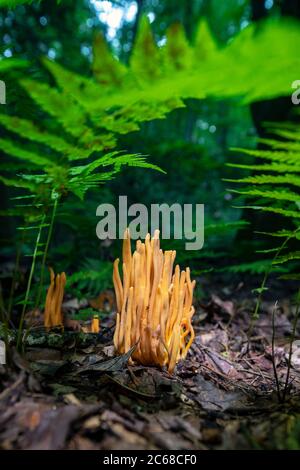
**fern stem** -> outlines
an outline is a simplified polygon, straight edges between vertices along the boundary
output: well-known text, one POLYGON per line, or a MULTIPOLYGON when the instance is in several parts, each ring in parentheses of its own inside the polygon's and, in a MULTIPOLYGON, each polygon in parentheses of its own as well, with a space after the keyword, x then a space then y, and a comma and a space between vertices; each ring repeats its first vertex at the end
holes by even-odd
POLYGON ((12 280, 9 297, 7 312, 9 318, 11 317, 11 313, 14 299, 14 293, 16 284, 17 276, 19 270, 21 254, 21 247, 23 244, 23 240, 18 247, 16 255, 15 264, 12 280))
MULTIPOLYGON (((24 245, 26 237, 26 230, 23 230, 20 242, 18 245, 15 261, 15 265, 12 280, 9 297, 7 312, 8 316, 8 320, 10 320, 12 308, 13 307, 14 295, 15 288, 17 277, 18 271, 19 271, 21 255, 22 251, 22 246, 24 245)), ((29 222, 28 217, 24 224, 24 229, 25 229, 29 226, 29 222)), ((34 202, 36 202, 36 198, 35 197, 34 202)))
POLYGON ((42 217, 37 236, 34 251, 33 253, 31 267, 29 276, 27 286, 25 297, 22 310, 20 321, 18 329, 17 342, 17 349, 19 349, 21 340, 25 314, 29 298, 33 276, 35 268, 38 250, 38 247, 41 237, 42 230, 45 222, 46 215, 44 214, 42 217))
POLYGON ((289 241, 300 229, 300 227, 299 227, 286 238, 276 252, 274 256, 270 265, 265 272, 263 280, 260 287, 260 292, 256 302, 255 309, 251 317, 251 319, 248 331, 248 341, 250 341, 255 321, 258 319, 259 315, 259 310, 261 305, 263 294, 267 280, 272 271, 273 267, 273 264, 276 260, 289 241))
POLYGON ((293 323, 292 331, 290 339, 289 347, 288 366, 286 378, 282 396, 282 401, 284 404, 286 396, 288 388, 291 367, 291 363, 293 348, 293 344, 295 339, 297 326, 300 315, 300 290, 299 288, 297 295, 297 302, 296 311, 293 323))
POLYGON ((55 219, 59 200, 58 196, 57 198, 55 198, 51 217, 50 226, 49 226, 47 238, 43 255, 41 268, 39 286, 37 295, 34 308, 36 309, 38 306, 40 302, 42 293, 44 276, 45 267, 49 248, 50 243, 52 236, 54 224, 55 219))
POLYGON ((0 303, 1 321, 4 326, 4 341, 7 349, 8 341, 8 321, 7 316, 5 310, 4 300, 3 299, 2 285, 0 282, 0 303))
POLYGON ((271 270, 270 266, 265 272, 264 277, 261 284, 259 288, 260 292, 256 302, 255 309, 251 317, 250 325, 248 331, 248 339, 250 340, 252 333, 255 321, 258 319, 259 315, 259 311, 261 304, 263 295, 263 291, 265 288, 266 283, 268 278, 271 271, 271 270))
POLYGON ((282 400, 280 388, 280 384, 276 367, 275 354, 275 316, 277 309, 278 301, 276 301, 272 312, 272 363, 273 369, 276 385, 276 390, 279 404, 283 401, 282 400))

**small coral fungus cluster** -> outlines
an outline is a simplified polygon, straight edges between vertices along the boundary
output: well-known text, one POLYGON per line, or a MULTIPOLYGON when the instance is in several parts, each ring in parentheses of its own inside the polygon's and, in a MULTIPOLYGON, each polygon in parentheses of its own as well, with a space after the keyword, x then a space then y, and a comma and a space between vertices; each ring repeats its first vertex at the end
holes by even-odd
POLYGON ((68 320, 64 318, 62 307, 66 282, 66 275, 63 271, 61 274, 55 274, 52 268, 49 268, 50 274, 50 285, 48 289, 46 298, 44 316, 44 325, 47 329, 66 326, 78 330, 82 330, 88 333, 99 333, 100 329, 100 321, 98 315, 94 315, 89 326, 83 329, 78 321, 68 320))
POLYGON ((66 276, 64 272, 60 274, 55 275, 53 270, 54 269, 50 268, 50 285, 47 293, 45 306, 44 321, 45 328, 49 328, 63 325, 62 302, 63 302, 64 292, 66 281, 66 276))
POLYGON ((155 231, 152 240, 148 233, 144 243, 137 241, 135 253, 131 253, 130 235, 128 229, 124 233, 123 250, 123 283, 121 280, 118 267, 119 259, 114 262, 113 280, 117 299, 117 314, 116 327, 114 335, 114 345, 117 352, 123 354, 136 344, 136 348, 132 356, 133 360, 145 365, 167 365, 169 372, 173 371, 177 362, 185 357, 194 339, 194 332, 191 322, 194 311, 192 304, 195 281, 191 281, 189 268, 182 272, 177 264, 173 274, 173 268, 176 252, 171 250, 163 252, 160 248, 159 231, 155 231))

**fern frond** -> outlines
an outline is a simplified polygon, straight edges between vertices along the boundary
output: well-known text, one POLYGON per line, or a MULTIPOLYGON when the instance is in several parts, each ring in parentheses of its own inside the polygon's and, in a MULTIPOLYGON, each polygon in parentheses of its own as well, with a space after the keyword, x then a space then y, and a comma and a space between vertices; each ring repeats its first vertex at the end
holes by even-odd
POLYGON ((201 19, 197 28, 195 38, 195 47, 194 54, 197 60, 204 61, 209 61, 207 60, 213 61, 216 56, 218 52, 218 47, 215 39, 208 24, 206 19, 201 19))
POLYGON ((279 277, 279 279, 286 280, 299 281, 300 279, 300 274, 294 273, 290 273, 292 274, 284 274, 279 277))
POLYGON ((126 68, 118 59, 114 57, 110 51, 106 42, 102 34, 98 33, 95 37, 93 47, 93 62, 92 64, 93 74, 97 82, 103 85, 110 87, 120 86, 122 83, 127 72, 126 68))
POLYGON ((250 206, 233 206, 239 209, 247 209, 260 210, 264 212, 269 212, 281 215, 290 218, 296 218, 294 219, 300 218, 300 211, 287 210, 285 209, 272 207, 258 206, 248 205, 250 206))
POLYGON ((81 175, 85 174, 87 175, 89 174, 93 171, 101 166, 103 167, 106 166, 113 164, 113 158, 114 156, 119 154, 121 152, 115 151, 104 155, 90 163, 89 164, 77 166, 70 169, 69 173, 72 175, 81 175))
POLYGON ((166 45, 163 51, 164 53, 164 62, 167 73, 174 71, 178 71, 187 69, 191 66, 193 58, 193 51, 189 44, 187 39, 185 33, 184 29, 180 23, 175 23, 168 28, 166 35, 167 40, 166 45))
MULTIPOLYGON (((184 106, 184 100, 190 98, 200 99, 208 97, 237 98, 242 102, 249 102, 265 98, 290 94, 290 84, 299 65, 300 33, 297 22, 285 20, 278 22, 265 22, 258 26, 253 24, 246 28, 223 48, 219 48, 206 22, 201 21, 194 44, 188 42, 181 27, 176 25, 168 29, 166 45, 158 48, 148 21, 144 16, 138 26, 138 32, 129 64, 122 64, 113 56, 100 36, 95 37, 92 77, 80 75, 46 58, 42 62, 56 82, 55 86, 25 78, 19 82, 42 112, 52 117, 51 121, 54 125, 49 129, 45 119, 45 131, 37 123, 7 116, 0 117, 0 124, 15 134, 34 143, 33 150, 27 152, 13 142, 0 144, 0 149, 22 161, 47 170, 47 175, 38 175, 34 180, 23 177, 26 181, 71 190, 82 197, 88 188, 115 176, 124 166, 134 166, 162 171, 158 166, 148 163, 142 155, 120 155, 108 156, 107 152, 116 146, 118 136, 138 129, 141 122, 158 118, 163 118, 173 109, 184 106), (76 171, 69 171, 73 161, 91 156, 94 161, 86 169, 82 162, 76 171), (58 137, 54 133, 60 126, 63 131, 58 137), (82 177, 82 188, 78 187, 80 173, 82 177), (217 72, 222 68, 222 81, 217 72)), ((271 161, 271 164, 247 166, 261 172, 290 173, 294 175, 300 171, 300 162, 293 152, 283 155, 280 149, 274 157, 266 153, 256 157, 271 161)), ((291 128, 284 128, 294 143, 299 141, 295 131, 291 128)))
POLYGON ((68 188, 81 199, 83 199, 86 192, 100 183, 102 183, 111 179, 118 173, 123 166, 127 166, 151 169, 165 173, 164 171, 157 166, 149 163, 145 160, 145 157, 137 154, 131 154, 119 155, 120 152, 112 152, 101 157, 87 165, 79 166, 70 169, 69 172, 72 177, 68 183, 68 188), (98 167, 112 167, 111 170, 100 173, 94 173, 92 172, 100 168, 98 167))
POLYGON ((286 141, 281 141, 273 139, 265 138, 261 138, 257 139, 258 142, 269 146, 272 148, 277 149, 283 149, 287 151, 294 152, 299 152, 300 150, 300 142, 286 141))
POLYGON ((85 116, 78 104, 73 101, 71 97, 43 83, 29 79, 24 79, 20 81, 20 83, 34 101, 45 111, 57 120, 69 134, 78 138, 82 137, 83 133, 85 132, 89 133, 89 128, 85 126, 85 116))
POLYGON ((229 230, 246 228, 250 224, 248 221, 244 220, 238 220, 240 221, 225 222, 217 223, 211 224, 213 223, 207 224, 205 226, 205 231, 207 234, 212 233, 216 233, 225 232, 229 230))
POLYGON ((29 4, 33 3, 34 0, 0 0, 0 7, 4 7, 11 8, 15 7, 19 5, 25 4, 29 4))
POLYGON ((276 176, 265 174, 261 175, 253 176, 248 176, 243 178, 237 179, 223 179, 227 182, 242 183, 263 184, 283 184, 292 185, 300 187, 300 176, 293 174, 289 174, 288 176, 282 175, 276 176))
POLYGON ((279 273, 286 273, 287 271, 286 267, 280 266, 272 265, 272 261, 264 259, 265 260, 260 260, 247 263, 243 263, 226 267, 227 268, 222 268, 217 271, 224 272, 229 272, 235 274, 240 274, 249 273, 253 275, 257 275, 264 274, 272 267, 272 271, 279 273))
POLYGON ((11 141, 3 139, 0 139, 0 149, 9 155, 11 155, 16 158, 27 162, 40 167, 48 166, 50 168, 55 166, 56 162, 52 159, 48 159, 47 157, 34 153, 35 152, 25 150, 11 141))
POLYGON ((292 260, 299 260, 300 258, 300 251, 294 251, 282 256, 276 258, 273 262, 274 265, 281 264, 285 263, 292 260))
POLYGON ((162 61, 161 54, 154 40, 148 17, 144 15, 140 21, 137 34, 130 61, 130 67, 134 74, 138 83, 150 82, 159 79, 162 73, 162 61))
POLYGON ((263 190, 252 188, 254 189, 244 190, 229 190, 230 192, 248 196, 257 196, 269 199, 273 199, 281 201, 300 202, 300 195, 291 191, 287 189, 282 188, 282 190, 267 190, 261 189, 263 190))
MULTIPOLYGON (((0 72, 2 73, 18 68, 24 68, 28 66, 29 64, 29 62, 21 59, 7 58, 8 59, 4 59, 0 60, 0 72)), ((4 0, 0 0, 0 7, 1 5, 1 1, 3 1, 4 0)))
POLYGON ((165 174, 166 172, 158 166, 150 163, 146 161, 145 156, 144 156, 137 154, 132 154, 128 155, 122 155, 117 157, 114 161, 115 168, 119 171, 119 169, 123 166, 135 167, 140 168, 145 168, 155 170, 165 174))
MULTIPOLYGON (((300 143, 300 134, 299 129, 295 128, 286 129, 280 128, 272 128, 268 130, 273 133, 273 134, 286 139, 289 141, 293 141, 298 142, 300 143)), ((289 145, 289 142, 286 142, 287 145, 289 145)))
POLYGON ((300 165, 300 158, 298 152, 277 151, 271 150, 249 149, 231 148, 232 151, 238 152, 258 158, 286 164, 293 164, 298 162, 300 165))
POLYGON ((74 273, 67 278, 67 288, 72 288, 77 287, 78 290, 82 291, 87 291, 91 295, 98 295, 104 290, 108 288, 112 287, 111 263, 102 261, 98 259, 93 259, 87 258, 81 265, 79 271, 74 273))
POLYGON ((273 237, 288 238, 296 238, 294 239, 300 240, 300 233, 296 231, 286 230, 283 229, 276 232, 266 232, 256 231, 256 233, 273 237))
POLYGON ((256 164, 258 165, 252 164, 244 164, 230 163, 225 164, 230 167, 250 170, 257 171, 270 171, 278 173, 292 173, 299 172, 300 174, 300 162, 299 165, 290 165, 282 163, 280 164, 275 163, 271 164, 260 164, 262 165, 256 164))
POLYGON ((64 97, 65 95, 73 104, 75 111, 79 105, 84 109, 89 110, 91 105, 99 96, 101 88, 96 82, 65 68, 58 63, 47 58, 43 58, 43 63, 55 80, 64 97))
POLYGON ((269 260, 258 260, 256 261, 247 263, 243 263, 236 265, 234 265, 223 268, 220 269, 221 272, 230 272, 236 274, 243 273, 260 274, 265 273, 267 269, 271 266, 271 261, 269 260))
POLYGON ((76 159, 85 158, 90 155, 90 151, 86 149, 76 147, 66 141, 60 137, 41 129, 31 121, 13 116, 11 116, 0 114, 0 124, 10 131, 15 133, 24 138, 43 144, 73 160, 76 159))

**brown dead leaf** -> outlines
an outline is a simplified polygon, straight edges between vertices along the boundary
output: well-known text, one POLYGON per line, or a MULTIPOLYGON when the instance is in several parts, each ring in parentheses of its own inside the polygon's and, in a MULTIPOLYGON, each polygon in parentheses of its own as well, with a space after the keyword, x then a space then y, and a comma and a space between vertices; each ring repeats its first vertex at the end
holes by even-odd
POLYGON ((213 303, 217 305, 219 307, 231 317, 235 314, 235 307, 233 302, 228 300, 223 300, 218 296, 216 294, 212 294, 212 299, 213 303))
POLYGON ((84 420, 83 427, 84 429, 93 430, 99 428, 101 424, 101 421, 100 416, 96 415, 89 418, 85 421, 84 420))
POLYGON ((67 393, 69 394, 64 395, 64 401, 67 405, 68 404, 79 406, 82 405, 82 404, 78 398, 72 393, 67 393))
POLYGON ((78 435, 75 435, 70 441, 68 445, 68 449, 71 450, 97 450, 99 449, 99 445, 98 445, 91 440, 82 436, 78 435))
MULTIPOLYGON (((298 340, 297 340, 293 342, 292 351, 291 362, 291 366, 295 369, 300 369, 300 341, 298 340)), ((289 357, 289 348, 285 348, 287 349, 287 352, 285 353, 285 357, 288 361, 289 357)))

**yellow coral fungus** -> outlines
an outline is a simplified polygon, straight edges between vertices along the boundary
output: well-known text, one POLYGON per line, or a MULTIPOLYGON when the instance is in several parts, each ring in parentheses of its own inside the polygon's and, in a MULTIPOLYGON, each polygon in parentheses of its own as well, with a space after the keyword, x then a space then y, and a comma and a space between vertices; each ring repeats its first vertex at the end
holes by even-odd
POLYGON ((114 345, 117 352, 122 354, 127 352, 133 345, 138 344, 131 358, 144 365, 167 365, 169 372, 173 371, 177 362, 185 357, 194 339, 194 332, 191 322, 194 311, 192 304, 195 281, 191 281, 189 268, 182 272, 177 265, 173 274, 173 267, 176 255, 176 251, 167 251, 163 252, 160 248, 159 231, 155 231, 152 240, 148 233, 144 243, 137 241, 135 253, 131 253, 130 235, 128 229, 124 233, 123 250, 123 283, 121 280, 118 267, 119 259, 115 260, 113 270, 113 281, 116 295, 117 309, 117 316, 114 337, 114 345))
POLYGON ((46 328, 49 328, 63 325, 63 316, 61 308, 63 300, 65 284, 66 284, 66 276, 64 272, 55 276, 54 272, 52 268, 50 268, 50 285, 47 293, 45 306, 44 319, 44 324, 46 328))

